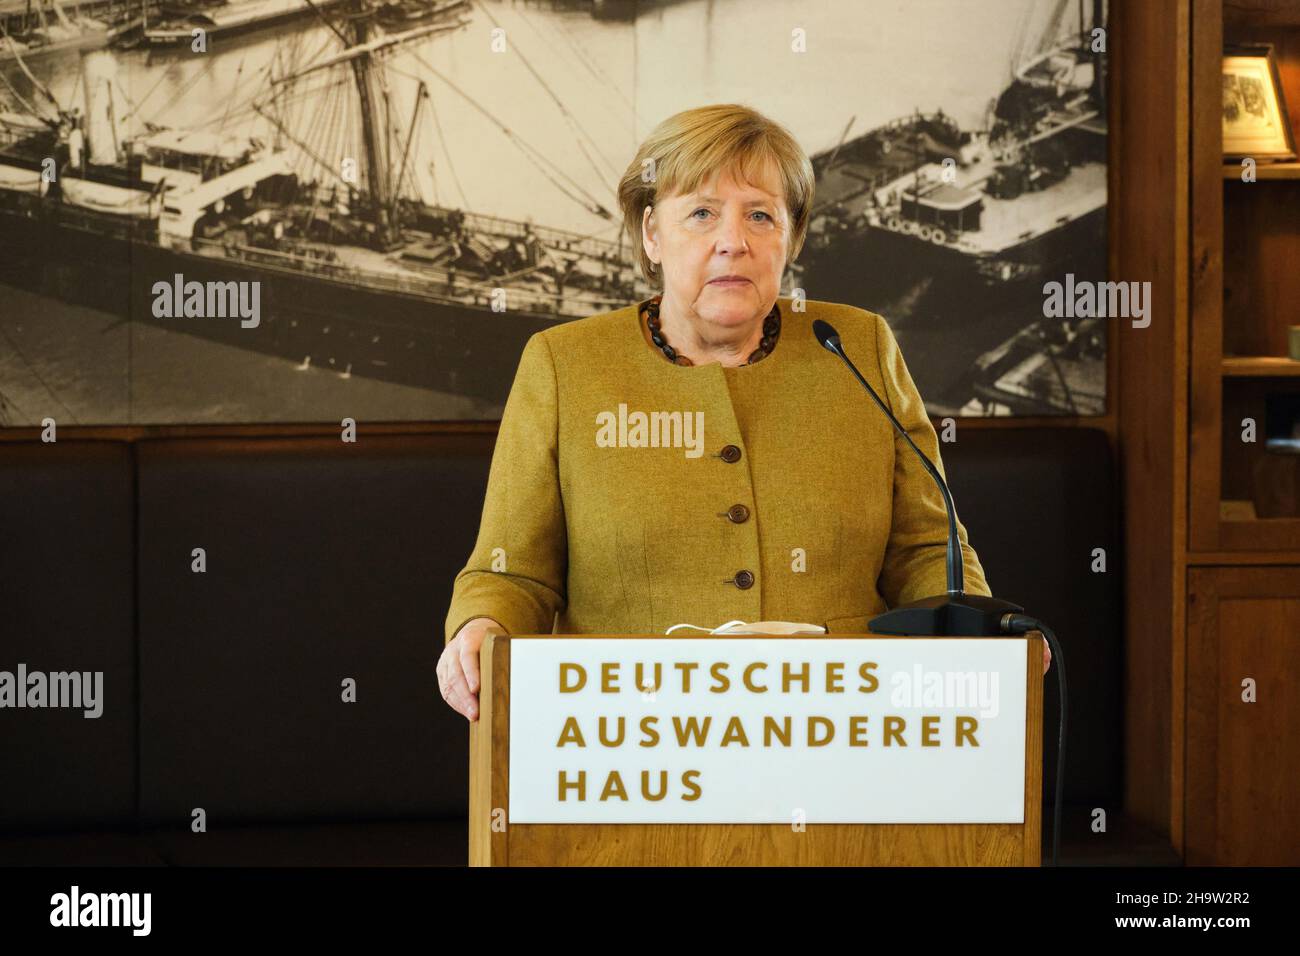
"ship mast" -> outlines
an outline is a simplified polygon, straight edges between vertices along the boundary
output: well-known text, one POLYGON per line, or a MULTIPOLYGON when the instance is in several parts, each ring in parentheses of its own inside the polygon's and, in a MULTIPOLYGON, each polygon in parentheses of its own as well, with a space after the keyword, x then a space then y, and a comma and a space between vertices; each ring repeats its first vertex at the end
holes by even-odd
POLYGON ((381 163, 378 155, 371 84, 371 54, 365 47, 368 36, 368 25, 365 18, 356 18, 355 23, 355 45, 363 51, 351 59, 350 63, 358 92, 361 112, 363 138, 376 235, 375 240, 377 247, 383 250, 394 244, 393 225, 389 215, 390 202, 386 163, 381 163))
MULTIPOLYGON (((311 0, 305 0, 346 47, 342 51, 271 82, 278 87, 320 70, 347 63, 351 70, 359 100, 364 156, 369 193, 368 213, 374 228, 374 244, 381 250, 391 249, 402 241, 396 222, 397 195, 401 177, 394 183, 388 163, 390 138, 387 126, 388 110, 384 110, 384 130, 378 130, 373 82, 378 68, 377 55, 414 39, 459 28, 462 22, 427 25, 399 33, 370 38, 369 18, 364 16, 351 17, 352 31, 346 32, 325 16, 311 0)), ((427 95, 422 83, 412 124, 418 116, 421 94, 427 95)))
MULTIPOLYGON (((1093 78, 1092 93, 1103 118, 1106 114, 1105 93, 1103 78, 1103 66, 1104 54, 1093 50, 1092 36, 1088 36, 1087 47, 1092 52, 1093 64, 1093 78)), ((1103 29, 1101 8, 1102 0, 1092 0, 1092 35, 1096 35, 1096 31, 1103 29)))

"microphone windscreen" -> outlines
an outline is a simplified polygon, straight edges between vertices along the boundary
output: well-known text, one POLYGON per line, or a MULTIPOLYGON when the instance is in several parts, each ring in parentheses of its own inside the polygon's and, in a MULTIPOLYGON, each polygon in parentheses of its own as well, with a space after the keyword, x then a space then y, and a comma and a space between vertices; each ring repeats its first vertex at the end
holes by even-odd
POLYGON ((832 352, 838 352, 840 345, 840 338, 833 326, 823 320, 814 320, 813 327, 814 335, 822 346, 832 352))

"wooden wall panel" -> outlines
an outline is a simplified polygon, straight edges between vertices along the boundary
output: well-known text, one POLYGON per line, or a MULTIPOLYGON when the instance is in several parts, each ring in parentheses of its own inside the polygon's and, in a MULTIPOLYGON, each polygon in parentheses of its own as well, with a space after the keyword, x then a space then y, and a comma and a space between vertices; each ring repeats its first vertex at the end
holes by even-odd
POLYGON ((1121 319, 1114 338, 1119 341, 1118 410, 1126 542, 1124 567, 1126 596, 1125 805, 1134 818, 1179 844, 1181 805, 1182 647, 1174 636, 1182 631, 1183 580, 1178 561, 1186 542, 1186 486, 1188 223, 1189 70, 1193 5, 1186 0, 1147 0, 1112 4, 1112 36, 1118 76, 1115 84, 1121 104, 1117 134, 1119 191, 1110 201, 1120 227, 1117 280, 1151 282, 1152 316, 1150 327, 1137 329, 1121 319))

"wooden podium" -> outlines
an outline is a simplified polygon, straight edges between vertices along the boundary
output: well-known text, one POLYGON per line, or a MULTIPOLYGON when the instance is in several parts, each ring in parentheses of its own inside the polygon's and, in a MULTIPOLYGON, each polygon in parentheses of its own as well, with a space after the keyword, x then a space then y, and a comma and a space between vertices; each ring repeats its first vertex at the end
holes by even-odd
MULTIPOLYGON (((470 866, 1039 866, 1042 783, 1042 633, 1037 631, 998 639, 1025 644, 1026 667, 1024 797, 1023 823, 951 824, 808 824, 801 832, 786 824, 697 824, 667 823, 555 824, 509 823, 511 637, 488 635, 480 650, 479 720, 470 723, 469 858, 470 866)), ((585 639, 609 641, 632 638, 664 638, 660 635, 571 635, 585 639)), ((819 637, 743 635, 748 638, 814 641, 819 637)), ((894 639, 880 634, 838 635, 834 638, 894 639)), ((712 635, 692 640, 726 641, 732 636, 712 635)))

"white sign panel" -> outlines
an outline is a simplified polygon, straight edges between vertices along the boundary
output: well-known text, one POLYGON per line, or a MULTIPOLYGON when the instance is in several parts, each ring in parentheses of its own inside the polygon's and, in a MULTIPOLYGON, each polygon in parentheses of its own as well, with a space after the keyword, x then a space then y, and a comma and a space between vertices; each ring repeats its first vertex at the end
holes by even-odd
POLYGON ((598 639, 541 637, 511 639, 509 822, 526 823, 1023 823, 1026 719, 1026 641, 992 638, 676 638, 598 639))

